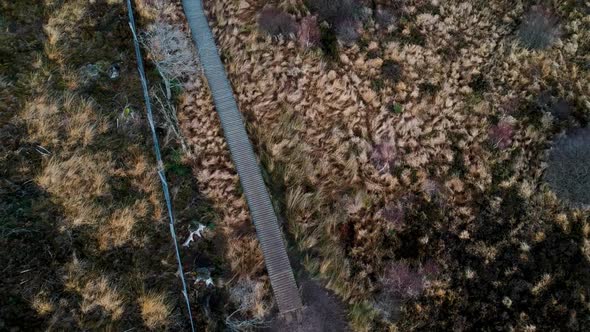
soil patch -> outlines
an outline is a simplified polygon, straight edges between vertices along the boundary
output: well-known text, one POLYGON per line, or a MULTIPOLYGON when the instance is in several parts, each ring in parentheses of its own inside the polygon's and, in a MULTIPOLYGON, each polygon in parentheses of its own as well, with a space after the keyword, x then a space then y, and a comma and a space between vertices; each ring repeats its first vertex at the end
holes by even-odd
POLYGON ((296 315, 289 317, 275 313, 268 327, 258 331, 272 332, 276 331, 295 332, 324 331, 322 332, 341 331, 349 331, 346 318, 345 306, 334 294, 324 288, 317 282, 308 278, 301 278, 300 285, 304 304, 304 308, 296 315))

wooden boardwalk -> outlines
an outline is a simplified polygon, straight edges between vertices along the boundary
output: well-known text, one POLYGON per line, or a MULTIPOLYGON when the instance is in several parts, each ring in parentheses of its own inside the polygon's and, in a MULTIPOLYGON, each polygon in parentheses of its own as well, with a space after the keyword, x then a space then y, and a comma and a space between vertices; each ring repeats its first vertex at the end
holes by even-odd
POLYGON ((203 69, 205 74, 233 161, 236 167, 256 230, 258 239, 260 243, 273 290, 280 312, 285 313, 302 308, 302 302, 288 258, 281 230, 266 187, 263 181, 261 170, 246 130, 223 65, 220 59, 216 45, 202 6, 202 0, 182 0, 183 8, 191 30, 193 39, 196 44, 203 69))

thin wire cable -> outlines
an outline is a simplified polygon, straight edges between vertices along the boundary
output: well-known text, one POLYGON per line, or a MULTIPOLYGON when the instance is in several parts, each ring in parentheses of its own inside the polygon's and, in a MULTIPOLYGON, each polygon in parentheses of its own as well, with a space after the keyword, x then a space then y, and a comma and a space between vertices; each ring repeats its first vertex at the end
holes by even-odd
POLYGON ((164 166, 161 155, 159 143, 155 128, 148 89, 147 79, 145 74, 142 56, 136 31, 136 28, 131 1, 127 0, 129 23, 133 36, 139 74, 143 90, 143 94, 145 101, 147 116, 151 131, 157 162, 158 173, 164 194, 169 218, 170 233, 174 243, 176 258, 178 264, 179 274, 182 284, 182 292, 185 300, 190 322, 192 332, 196 332, 193 320, 183 267, 181 260, 178 242, 175 229, 175 221, 173 213, 171 199, 165 174, 164 166))

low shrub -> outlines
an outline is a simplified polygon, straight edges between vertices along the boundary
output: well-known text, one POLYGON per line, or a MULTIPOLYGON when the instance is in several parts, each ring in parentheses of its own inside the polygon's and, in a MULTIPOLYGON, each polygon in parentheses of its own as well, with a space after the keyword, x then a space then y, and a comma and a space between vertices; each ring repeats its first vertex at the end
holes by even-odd
POLYGON ((572 117, 574 109, 570 103, 565 99, 559 96, 559 92, 550 90, 546 90, 539 93, 534 100, 533 106, 537 109, 543 112, 547 112, 551 114, 556 120, 560 121, 564 121, 572 117))
POLYGON ((424 288, 424 283, 425 275, 422 271, 410 267, 407 263, 394 261, 388 264, 381 279, 384 292, 394 297, 404 299, 414 298, 418 297, 424 288))
POLYGON ((378 144, 374 147, 370 157, 370 161, 375 168, 380 172, 378 173, 384 174, 392 171, 396 164, 396 157, 397 155, 395 147, 392 143, 386 142, 378 144))
POLYGON ((391 10, 384 8, 379 8, 381 9, 376 9, 374 14, 375 22, 376 23, 380 25, 382 27, 387 27, 395 23, 395 18, 391 10))
POLYGON ((320 45, 322 50, 326 56, 328 58, 332 60, 337 60, 339 57, 338 42, 337 37, 332 29, 330 29, 324 26, 320 26, 321 37, 320 41, 320 45))
POLYGON ((405 208, 402 202, 390 202, 380 211, 383 218, 387 222, 386 227, 391 230, 399 232, 405 228, 405 208))
POLYGON ((574 131, 567 135, 557 139, 549 153, 548 164, 544 177, 550 188, 557 196, 575 207, 579 207, 586 208, 590 207, 590 173, 590 128, 583 128, 574 131))
POLYGON ((532 7, 525 15, 517 31, 517 35, 518 39, 523 46, 529 49, 536 50, 545 49, 551 46, 560 36, 560 29, 558 25, 558 18, 551 13, 546 7, 536 5, 532 7))
POLYGON ((353 43, 358 39, 359 35, 358 29, 361 15, 361 6, 359 0, 319 0, 311 1, 312 0, 305 2, 310 11, 317 14, 320 20, 325 21, 328 23, 338 39, 345 44, 349 44, 353 43))
POLYGON ((318 23, 317 16, 307 16, 302 19, 297 35, 299 44, 303 47, 307 48, 317 46, 319 46, 321 42, 321 31, 318 23))
POLYGON ((490 140, 493 145, 501 149, 504 149, 508 147, 512 144, 512 140, 514 133, 514 128, 512 123, 506 120, 501 120, 498 124, 491 126, 488 134, 490 140))
POLYGON ((348 45, 353 43, 357 41, 359 37, 358 26, 358 21, 349 19, 338 22, 335 26, 335 29, 337 38, 344 44, 348 45))
POLYGON ((297 33, 297 25, 294 18, 289 14, 277 8, 273 7, 265 7, 260 13, 258 20, 258 25, 260 29, 265 33, 273 37, 284 36, 288 37, 297 33))
POLYGON ((549 111, 554 118, 560 121, 568 120, 567 119, 571 116, 573 111, 573 107, 571 105, 567 100, 563 99, 559 99, 550 105, 549 111))

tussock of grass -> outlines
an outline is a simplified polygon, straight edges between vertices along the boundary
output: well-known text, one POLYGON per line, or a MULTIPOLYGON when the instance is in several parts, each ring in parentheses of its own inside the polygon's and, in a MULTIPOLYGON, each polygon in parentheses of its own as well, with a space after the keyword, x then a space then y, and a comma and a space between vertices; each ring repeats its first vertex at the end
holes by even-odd
POLYGON ((152 330, 160 329, 166 326, 168 322, 167 321, 172 311, 170 302, 165 294, 159 293, 149 293, 142 296, 138 299, 139 306, 141 311, 141 315, 145 326, 152 330))
POLYGON ((80 307, 83 314, 92 315, 97 311, 99 311, 101 315, 108 316, 112 320, 116 321, 120 319, 124 313, 123 302, 123 298, 119 293, 115 287, 109 280, 103 276, 96 279, 90 280, 83 285, 81 289, 75 289, 82 297, 82 302, 80 307))
POLYGON ((109 171, 113 166, 112 159, 109 154, 88 155, 84 154, 75 154, 65 160, 58 157, 52 157, 36 180, 39 186, 54 196, 58 203, 63 203, 72 226, 94 222, 98 216, 105 216, 105 210, 100 204, 96 205, 91 203, 93 199, 104 198, 110 194, 111 188, 109 184, 109 171))
MULTIPOLYGON (((125 297, 118 289, 117 284, 106 275, 98 271, 93 271, 91 264, 79 260, 74 257, 64 268, 64 288, 66 291, 78 295, 72 300, 78 302, 80 313, 81 326, 85 326, 97 328, 105 324, 110 324, 121 319, 124 312, 125 297)), ((76 317, 76 313, 68 313, 58 312, 57 315, 72 315, 76 317)), ((58 316, 54 319, 64 318, 58 316)))
POLYGON ((46 292, 39 292, 33 299, 31 305, 36 312, 39 316, 44 317, 52 313, 56 310, 56 306, 47 296, 46 292))
POLYGON ((271 182, 283 184, 285 189, 285 193, 277 192, 272 193, 283 203, 281 211, 289 222, 288 227, 290 233, 294 238, 300 251, 304 254, 303 265, 312 273, 326 277, 328 287, 344 298, 350 298, 355 296, 356 288, 344 286, 346 282, 350 277, 350 265, 346 258, 343 248, 334 241, 338 236, 342 218, 339 204, 331 205, 335 198, 328 195, 330 188, 316 187, 314 191, 309 189, 313 183, 308 177, 319 165, 314 165, 304 152, 304 145, 298 142, 298 133, 305 128, 298 116, 291 110, 286 109, 276 125, 263 131, 256 131, 255 134, 260 145, 266 149, 261 150, 263 164, 272 176, 271 182), (291 142, 275 143, 283 134, 291 138, 291 142))
POLYGON ((95 140, 97 135, 105 133, 108 128, 104 117, 100 117, 97 113, 95 103, 88 99, 80 98, 73 94, 67 93, 62 97, 58 99, 47 98, 48 93, 44 93, 42 97, 36 99, 28 103, 25 107, 21 120, 26 121, 29 136, 32 142, 36 142, 49 149, 53 147, 58 146, 63 149, 72 150, 78 147, 84 148, 91 144, 95 140))

